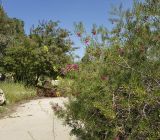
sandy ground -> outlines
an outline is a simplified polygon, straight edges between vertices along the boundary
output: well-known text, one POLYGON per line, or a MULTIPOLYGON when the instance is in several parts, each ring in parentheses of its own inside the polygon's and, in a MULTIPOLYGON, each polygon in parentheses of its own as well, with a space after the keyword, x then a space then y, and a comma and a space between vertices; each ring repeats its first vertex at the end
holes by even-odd
POLYGON ((70 128, 66 126, 64 126, 62 121, 56 118, 51 108, 50 102, 57 103, 61 106, 66 99, 64 98, 43 98, 45 99, 41 99, 33 100, 27 103, 23 104, 18 107, 16 112, 0 120, 0 140, 76 140, 75 136, 70 136, 69 134, 70 128))

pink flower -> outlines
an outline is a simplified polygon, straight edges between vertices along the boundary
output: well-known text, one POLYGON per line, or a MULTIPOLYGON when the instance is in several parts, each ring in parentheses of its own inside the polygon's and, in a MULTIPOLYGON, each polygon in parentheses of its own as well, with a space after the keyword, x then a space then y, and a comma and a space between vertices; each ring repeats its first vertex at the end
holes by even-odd
POLYGON ((65 67, 67 68, 62 69, 62 72, 66 74, 67 72, 71 71, 75 71, 79 70, 79 68, 78 64, 69 64, 65 67))
POLYGON ((94 35, 96 35, 96 30, 93 30, 92 33, 94 35))
POLYGON ((72 66, 72 64, 68 64, 66 67, 66 70, 71 70, 72 66))
POLYGON ((80 37, 81 37, 81 33, 79 32, 77 32, 77 36, 80 37))
POLYGON ((87 37, 84 41, 85 45, 88 46, 89 44, 90 39, 88 38, 87 37))
POLYGON ((78 64, 73 64, 72 66, 74 70, 78 70, 79 68, 78 64))

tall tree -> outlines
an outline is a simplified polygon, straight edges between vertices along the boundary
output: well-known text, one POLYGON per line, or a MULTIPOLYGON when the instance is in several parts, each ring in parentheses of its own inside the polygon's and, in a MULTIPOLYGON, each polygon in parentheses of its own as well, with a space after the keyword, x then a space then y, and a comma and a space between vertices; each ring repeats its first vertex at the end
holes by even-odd
POLYGON ((20 20, 15 18, 9 18, 5 12, 2 6, 0 6, 0 69, 2 69, 2 61, 5 54, 5 49, 8 47, 13 47, 13 46, 22 44, 23 40, 25 36, 24 31, 24 25, 23 21, 20 20))
POLYGON ((63 67, 67 62, 68 64, 71 60, 71 56, 69 54, 73 50, 72 46, 72 42, 70 40, 68 31, 59 27, 58 26, 58 22, 48 21, 50 22, 43 22, 45 21, 38 23, 40 24, 36 27, 31 29, 31 32, 29 36, 24 38, 22 43, 20 44, 22 45, 16 45, 12 47, 7 48, 5 53, 4 62, 3 60, 5 70, 14 74, 14 77, 16 81, 22 81, 28 84, 36 85, 40 76, 49 76, 53 78, 56 78, 60 71, 61 67, 63 67))

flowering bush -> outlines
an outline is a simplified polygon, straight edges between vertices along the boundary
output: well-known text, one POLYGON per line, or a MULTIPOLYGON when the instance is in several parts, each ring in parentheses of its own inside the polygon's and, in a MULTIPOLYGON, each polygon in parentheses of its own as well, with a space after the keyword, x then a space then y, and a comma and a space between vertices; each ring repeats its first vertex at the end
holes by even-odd
POLYGON ((65 68, 62 68, 61 72, 64 76, 65 75, 71 71, 78 71, 79 67, 78 64, 67 64, 65 68))
MULTIPOLYGON (((158 39, 160 35, 158 30, 159 16, 159 11, 160 1, 146 0, 146 3, 135 3, 132 11, 128 10, 124 12, 120 6, 118 13, 121 15, 119 19, 112 19, 112 22, 115 23, 115 27, 110 33, 102 27, 96 29, 87 46, 85 55, 79 67, 79 71, 75 73, 75 77, 72 81, 72 84, 68 85, 67 95, 69 96, 69 103, 67 104, 65 109, 62 109, 56 114, 60 117, 64 119, 66 123, 72 128, 72 133, 84 140, 156 140, 160 138, 160 61, 160 40, 158 39), (101 36, 97 38, 102 40, 96 40, 96 36, 101 36)), ((77 24, 76 30, 82 33, 80 37, 83 43, 86 36, 82 29, 82 24, 77 24)), ((65 87, 63 83, 61 90, 65 87)))

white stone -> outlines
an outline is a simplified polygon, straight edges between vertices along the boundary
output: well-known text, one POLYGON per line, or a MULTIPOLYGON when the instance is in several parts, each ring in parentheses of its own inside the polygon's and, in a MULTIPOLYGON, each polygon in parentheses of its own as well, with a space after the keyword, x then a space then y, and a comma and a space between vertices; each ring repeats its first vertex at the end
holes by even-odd
POLYGON ((0 89, 0 105, 3 105, 6 101, 5 95, 2 89, 0 89))
POLYGON ((52 80, 51 83, 53 86, 58 86, 60 81, 58 80, 52 80))

